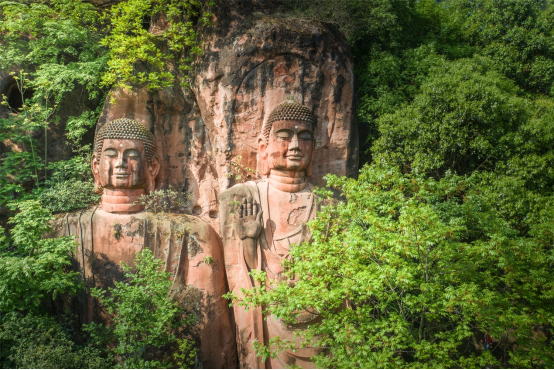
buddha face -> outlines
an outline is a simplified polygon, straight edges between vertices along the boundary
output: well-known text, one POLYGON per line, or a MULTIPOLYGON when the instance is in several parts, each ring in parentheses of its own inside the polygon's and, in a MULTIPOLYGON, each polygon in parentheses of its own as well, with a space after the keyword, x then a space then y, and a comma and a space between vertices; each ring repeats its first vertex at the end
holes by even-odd
POLYGON ((286 120, 284 121, 277 121, 272 124, 268 144, 263 141, 259 141, 259 148, 263 158, 267 159, 268 168, 284 171, 292 171, 296 172, 303 171, 307 171, 311 163, 314 146, 314 134, 312 124, 301 121, 286 120))
POLYGON ((152 165, 149 164, 144 147, 143 141, 139 140, 121 139, 104 139, 100 159, 93 155, 92 167, 96 183, 104 188, 111 189, 127 189, 148 188, 150 183, 152 183, 159 170, 159 163, 156 155, 152 160, 152 165))

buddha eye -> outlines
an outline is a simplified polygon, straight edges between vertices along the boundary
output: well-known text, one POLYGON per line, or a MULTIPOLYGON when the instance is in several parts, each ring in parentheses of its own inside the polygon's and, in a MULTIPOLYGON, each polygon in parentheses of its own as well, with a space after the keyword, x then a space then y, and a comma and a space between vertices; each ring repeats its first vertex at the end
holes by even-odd
POLYGON ((290 140, 292 138, 293 134, 291 131, 287 130, 281 130, 276 133, 277 140, 282 141, 290 140))
POLYGON ((312 134, 309 132, 307 131, 306 131, 299 133, 298 136, 299 139, 305 141, 311 141, 312 139, 312 134))
POLYGON ((139 151, 137 150, 131 149, 126 151, 125 152, 125 157, 136 160, 139 159, 140 159, 141 155, 139 151))
POLYGON ((104 155, 109 158, 117 157, 118 154, 116 150, 112 148, 111 148, 104 150, 104 155))

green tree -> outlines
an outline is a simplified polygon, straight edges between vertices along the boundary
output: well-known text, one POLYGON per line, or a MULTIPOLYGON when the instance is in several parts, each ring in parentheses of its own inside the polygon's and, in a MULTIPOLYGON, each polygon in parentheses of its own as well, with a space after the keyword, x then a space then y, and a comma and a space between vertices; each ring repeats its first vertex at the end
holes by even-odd
POLYGON ((153 90, 162 89, 172 85, 176 79, 175 70, 171 71, 168 66, 171 61, 179 60, 175 69, 181 72, 180 80, 183 86, 188 86, 188 72, 192 69, 191 64, 194 56, 201 54, 201 45, 197 36, 197 26, 209 24, 211 15, 208 9, 216 3, 210 0, 128 0, 115 5, 108 11, 109 25, 109 33, 100 43, 109 49, 108 71, 102 77, 103 84, 107 86, 117 85, 128 88, 134 85, 144 85, 153 90), (151 18, 163 19, 169 23, 167 29, 153 33, 149 32, 151 18))
POLYGON ((71 102, 71 112, 78 112, 76 117, 67 117, 68 138, 76 151, 84 152, 88 148, 82 148, 81 138, 94 125, 100 112, 98 106, 103 92, 99 87, 100 77, 106 66, 107 50, 99 44, 103 34, 99 27, 99 15, 94 5, 78 0, 55 0, 49 1, 38 0, 34 1, 4 1, 0 3, 0 65, 4 71, 10 71, 17 86, 13 94, 20 94, 22 107, 10 107, 8 98, 3 97, 3 103, 12 113, 0 119, 2 139, 10 150, 6 150, 0 159, 0 202, 2 206, 17 199, 36 198, 43 186, 53 185, 48 180, 48 172, 53 170, 48 162, 49 152, 49 131, 60 123, 61 116, 65 116, 69 100, 79 97, 79 103, 71 102), (29 192, 34 187, 34 193, 29 192))
POLYGON ((552 18, 554 14, 553 3, 548 0, 507 0, 503 1, 485 0, 480 1, 462 0, 453 0, 447 3, 448 8, 456 11, 462 23, 462 27, 465 38, 480 54, 488 56, 494 61, 495 67, 508 77, 513 79, 519 86, 530 92, 553 96, 554 70, 554 40, 552 36, 553 28, 552 18))
MULTIPOLYGON (((328 176, 328 185, 341 191, 344 200, 324 208, 310 224, 313 241, 292 248, 290 261, 285 262, 286 274, 282 281, 268 281, 269 290, 257 288, 245 292, 244 300, 235 303, 248 306, 261 305, 265 312, 292 323, 303 308, 320 316, 321 321, 304 332, 305 345, 327 348, 329 352, 314 357, 318 368, 399 368, 511 366, 518 367, 551 367, 554 363, 554 346, 544 335, 554 320, 554 284, 550 276, 553 261, 552 246, 551 220, 537 227, 537 234, 522 238, 473 188, 475 179, 448 175, 439 181, 419 175, 407 175, 393 167, 366 166, 361 170, 358 180, 328 176), (500 340, 495 350, 504 353, 501 364, 490 352, 481 352, 468 343, 475 334, 478 338, 486 331, 500 340)), ((274 338, 270 350, 258 344, 259 353, 267 356, 285 348, 294 349, 294 344, 274 338)), ((265 274, 253 273, 256 278, 265 281, 265 274)))
POLYGON ((23 315, 14 311, 2 316, 0 323, 0 365, 5 368, 112 368, 115 363, 107 350, 95 345, 90 341, 82 345, 76 344, 76 334, 71 326, 71 322, 61 323, 52 316, 38 315, 23 315))
POLYGON ((5 234, 4 229, 0 230, 5 241, 0 254, 0 312, 20 311, 25 312, 41 312, 43 308, 42 304, 45 299, 55 299, 58 294, 74 294, 82 287, 82 283, 77 279, 78 272, 71 272, 71 259, 76 247, 75 240, 69 237, 63 237, 55 239, 45 239, 44 234, 50 231, 50 221, 54 218, 49 211, 40 207, 39 201, 27 201, 17 204, 19 212, 10 219, 11 228, 9 239, 5 234))
POLYGON ((431 175, 438 180, 450 171, 459 175, 469 175, 477 171, 481 173, 478 177, 481 194, 515 228, 523 235, 540 222, 553 199, 554 173, 552 169, 554 165, 554 104, 551 99, 528 99, 515 83, 495 70, 494 64, 489 58, 476 56, 471 59, 444 61, 432 68, 413 101, 392 113, 382 115, 377 121, 380 136, 372 148, 374 158, 381 163, 392 163, 402 167, 404 171, 431 175))
POLYGON ((81 344, 77 344, 78 335, 72 328, 77 326, 70 320, 59 320, 64 312, 58 312, 54 315, 49 314, 48 309, 56 311, 58 295, 71 299, 84 285, 78 278, 78 273, 72 271, 72 257, 77 245, 74 239, 67 237, 55 239, 44 239, 45 234, 51 232, 50 223, 53 219, 50 211, 41 207, 38 201, 28 200, 17 204, 18 212, 10 220, 11 228, 8 233, 0 227, 0 365, 4 368, 101 368, 110 367, 113 361, 108 352, 101 346, 90 340, 79 339, 81 344))
POLYGON ((446 171, 453 171, 458 174, 467 174, 478 169, 494 169, 496 162, 506 159, 512 155, 516 145, 513 136, 518 130, 520 124, 529 120, 532 113, 532 104, 519 96, 518 89, 513 82, 494 70, 492 63, 486 58, 476 56, 471 59, 462 59, 450 62, 443 62, 432 68, 429 75, 411 104, 404 105, 393 113, 383 115, 378 120, 379 137, 372 149, 375 160, 398 164, 408 170, 431 174, 437 177, 443 176, 446 171))
MULTIPOLYGON (((162 366, 171 366, 171 355, 162 360, 149 358, 149 350, 175 344, 179 344, 181 351, 190 351, 190 343, 182 340, 179 342, 174 329, 190 324, 195 320, 192 316, 185 317, 177 303, 169 294, 171 286, 170 274, 161 270, 163 261, 155 258, 148 248, 136 254, 135 268, 123 265, 128 280, 115 283, 115 287, 106 292, 98 288, 93 288, 92 295, 100 299, 110 315, 113 315, 113 325, 109 328, 116 345, 114 349, 115 354, 122 358, 122 367, 127 368, 158 368, 162 366)), ((181 360, 188 361, 185 353, 177 352, 181 360)))
MULTIPOLYGON (((79 91, 81 95, 81 124, 90 127, 95 123, 96 117, 91 117, 92 112, 96 112, 98 102, 94 103, 103 93, 99 88, 100 78, 106 67, 107 57, 107 50, 99 44, 104 33, 99 23, 99 13, 92 4, 79 0, 35 0, 33 1, 3 1, 0 6, 0 64, 5 71, 18 71, 23 70, 26 74, 26 89, 33 92, 27 103, 28 107, 41 110, 44 114, 36 120, 35 126, 42 127, 48 124, 48 118, 53 119, 60 105, 68 94, 79 91), (89 120, 83 122, 85 115, 89 120)), ((74 135, 71 139, 79 141, 80 137, 74 135)))

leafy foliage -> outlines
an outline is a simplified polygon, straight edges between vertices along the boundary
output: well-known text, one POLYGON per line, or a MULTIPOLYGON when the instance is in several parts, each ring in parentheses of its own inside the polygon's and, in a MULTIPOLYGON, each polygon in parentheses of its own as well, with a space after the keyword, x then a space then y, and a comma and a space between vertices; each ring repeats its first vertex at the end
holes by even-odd
MULTIPOLYGON (((103 33, 98 31, 99 15, 93 5, 79 0, 60 0, 19 2, 6 1, 0 4, 0 32, 3 36, 0 40, 0 65, 7 71, 23 71, 25 76, 20 76, 20 82, 25 82, 25 89, 32 90, 33 96, 23 101, 25 117, 36 127, 47 127, 60 105, 67 96, 82 88, 84 88, 80 118, 89 114, 97 108, 91 109, 87 107, 103 93, 99 88, 100 77, 105 68, 107 59, 106 51, 99 43, 103 33), (31 118, 26 111, 33 111, 37 117, 31 118)), ((70 139, 79 140, 84 132, 72 132, 70 139)), ((21 83, 18 90, 24 93, 21 83)), ((7 120, 18 120, 17 116, 7 120)))
POLYGON ((22 108, 10 107, 8 98, 3 96, 3 104, 13 112, 0 120, 2 138, 10 150, 4 152, 0 162, 0 171, 3 175, 0 181, 0 204, 4 206, 9 202, 22 198, 36 198, 40 191, 42 181, 48 186, 49 148, 48 140, 52 126, 59 123, 62 108, 78 95, 81 104, 71 111, 81 112, 75 117, 69 117, 67 128, 71 131, 67 136, 77 151, 81 150, 81 138, 94 124, 99 113, 97 106, 103 91, 98 87, 101 75, 106 65, 106 50, 99 44, 102 33, 97 30, 99 19, 97 10, 93 5, 77 0, 63 0, 41 1, 5 2, 0 3, 0 64, 4 70, 13 71, 12 78, 17 84, 14 94, 20 92, 22 108), (34 187, 36 192, 29 194, 29 190, 34 187))
MULTIPOLYGON (((292 260, 285 263, 287 270, 285 280, 267 282, 272 289, 256 288, 246 292, 242 305, 261 305, 266 312, 292 323, 303 308, 320 316, 321 322, 310 326, 303 334, 307 345, 328 348, 331 355, 323 353, 314 358, 319 368, 394 368, 513 366, 518 367, 553 366, 554 348, 540 330, 552 326, 554 317, 554 286, 551 279, 552 239, 545 234, 519 238, 519 232, 497 214, 487 198, 471 190, 475 179, 448 175, 439 181, 421 176, 403 174, 393 167, 365 166, 357 180, 328 176, 328 185, 341 191, 345 200, 323 209, 309 225, 314 239, 291 250, 292 260), (489 331, 494 338, 502 338, 494 345, 510 354, 509 359, 504 356, 502 365, 490 352, 482 352, 468 344, 474 335, 489 331)), ((294 344, 273 339, 274 350, 294 348, 294 344)), ((536 226, 543 232, 553 225, 549 221, 536 226)), ((255 273, 256 278, 265 282, 265 273, 255 273)))
MULTIPOLYGON (((197 37, 196 24, 208 24, 211 14, 208 9, 215 2, 202 0, 128 0, 112 7, 108 16, 111 22, 110 33, 102 40, 102 44, 110 49, 110 58, 108 62, 108 71, 103 77, 102 81, 106 86, 119 85, 126 88, 132 85, 145 85, 154 90, 172 86, 175 78, 173 73, 167 69, 167 63, 179 56, 178 70, 183 73, 190 71, 193 56, 201 53, 201 46, 197 37), (157 22, 169 24, 167 29, 149 32, 150 23, 145 24, 145 20, 149 20, 153 17, 161 18, 157 22)), ((184 86, 188 85, 188 75, 184 74, 181 81, 184 86)))
POLYGON ((243 156, 238 155, 235 162, 235 160, 230 160, 229 162, 230 168, 230 172, 226 174, 226 177, 232 179, 236 183, 241 183, 249 181, 253 181, 259 178, 260 176, 256 170, 244 165, 241 161, 243 156))
MULTIPOLYGON (((554 350, 550 339, 552 324, 552 207, 554 203, 552 79, 552 4, 548 1, 449 0, 441 1, 388 1, 388 7, 356 8, 356 2, 300 4, 311 9, 311 14, 331 21, 350 35, 358 80, 360 136, 365 162, 375 162, 362 170, 357 180, 328 177, 328 185, 342 191, 345 200, 324 209, 311 224, 313 242, 292 248, 285 281, 268 281, 262 272, 252 274, 271 288, 249 290, 240 304, 262 306, 269 313, 292 322, 302 308, 320 315, 322 321, 304 332, 305 344, 329 348, 330 354, 321 354, 315 359, 319 367, 534 367, 551 366, 554 350), (491 353, 471 344, 486 331, 493 335, 495 347, 491 353)), ((259 343, 256 349, 261 356, 273 356, 276 351, 295 348, 293 344, 273 337, 268 348, 259 343)))
POLYGON ((104 350, 89 343, 82 345, 77 345, 74 331, 70 326, 64 325, 51 316, 45 316, 23 315, 19 313, 12 312, 3 316, 0 325, 0 363, 3 368, 111 368, 114 363, 113 358, 104 350))
POLYGON ((41 312, 41 301, 50 297, 55 299, 57 294, 75 294, 82 285, 77 279, 78 272, 70 272, 72 253, 76 246, 75 241, 67 236, 56 239, 46 239, 42 236, 50 230, 50 222, 53 218, 48 210, 41 208, 38 201, 27 201, 18 204, 19 212, 9 220, 14 227, 10 230, 9 247, 0 252, 0 312, 21 311, 41 312))
POLYGON ((177 361, 178 368, 185 369, 192 368, 198 368, 202 365, 198 363, 198 349, 193 341, 184 338, 184 339, 177 339, 178 347, 178 351, 173 355, 177 361))
POLYGON ((91 182, 87 182, 68 180, 68 181, 57 183, 51 187, 44 190, 40 195, 40 200, 43 207, 47 208, 53 212, 69 212, 74 210, 87 208, 92 204, 97 204, 101 196, 94 193, 94 184, 91 182))
POLYGON ((77 84, 84 86, 93 97, 98 95, 99 74, 106 64, 105 51, 99 44, 101 34, 97 33, 98 13, 93 5, 79 0, 59 0, 41 1, 4 1, 0 6, 0 31, 2 35, 0 50, 0 65, 7 70, 17 69, 32 70, 32 87, 36 90, 39 100, 45 96, 52 97, 58 104, 64 95, 74 90, 77 84))
POLYGON ((510 78, 527 91, 552 96, 554 77, 554 41, 552 37, 552 18, 554 14, 551 3, 539 0, 529 0, 521 1, 517 0, 497 1, 490 0, 477 2, 465 0, 453 2, 452 7, 456 7, 463 21, 462 28, 468 42, 477 48, 482 55, 490 56, 494 63, 496 68, 510 78))
POLYGON ((431 69, 429 76, 422 85, 419 93, 410 104, 398 109, 394 113, 382 115, 378 121, 380 137, 373 146, 374 158, 403 166, 407 170, 416 171, 442 176, 448 170, 461 174, 469 173, 480 168, 491 169, 497 161, 505 159, 512 154, 516 147, 513 135, 518 129, 519 124, 529 119, 531 103, 518 96, 518 91, 513 82, 496 72, 486 58, 476 56, 470 60, 466 59, 440 63, 431 69))
POLYGON ((149 194, 145 195, 141 195, 135 203, 136 204, 145 206, 145 211, 151 212, 158 215, 159 217, 163 217, 167 213, 173 212, 178 213, 182 212, 190 203, 191 194, 176 190, 170 186, 169 189, 154 190, 149 194))
MULTIPOLYGON (((293 321, 298 309, 317 310, 323 320, 305 333, 306 343, 329 347, 332 356, 319 355, 317 364, 328 367, 482 367, 487 366, 552 367, 552 284, 554 212, 554 102, 553 3, 549 0, 344 0, 281 1, 295 15, 329 21, 345 34, 354 54, 363 162, 376 162, 363 170, 357 180, 329 178, 329 185, 343 191, 345 201, 323 210, 312 224, 313 243, 294 248, 288 269, 291 282, 268 282, 275 290, 249 292, 243 305, 264 304, 269 312, 293 321), (495 350, 486 353, 468 343, 487 329, 495 340, 495 350)), ((142 255, 143 268, 120 285, 111 296, 97 292, 118 317, 112 328, 90 325, 88 347, 79 346, 65 324, 44 315, 42 302, 61 293, 73 294, 80 286, 69 264, 74 242, 67 238, 43 240, 53 212, 64 212, 88 206, 99 198, 92 191, 86 137, 98 118, 104 94, 110 86, 142 85, 157 90, 178 82, 187 87, 192 59, 201 51, 197 31, 210 20, 210 0, 127 0, 101 12, 84 0, 0 1, 0 66, 9 71, 23 102, 0 120, 0 138, 5 148, 0 159, 0 208, 4 211, 10 203, 15 212, 8 232, 0 227, 0 311, 2 315, 2 365, 36 367, 110 367, 110 354, 96 351, 112 336, 124 366, 190 366, 198 359, 194 342, 174 337, 175 307, 164 293, 168 278, 156 274, 156 261, 142 255), (63 123, 76 155, 70 160, 48 163, 50 128, 63 123), (170 346, 178 352, 164 363, 148 356, 149 349, 170 346), (71 117, 65 116, 68 103, 72 105, 71 117)), ((188 200, 171 191, 140 200, 151 210, 162 214, 180 208, 188 200)), ((291 344, 273 337, 269 349, 258 343, 257 349, 266 356, 291 344)), ((232 162, 238 182, 255 176, 252 170, 232 162)))
MULTIPOLYGON (((115 288, 109 290, 109 294, 95 287, 92 292, 93 296, 101 299, 109 314, 114 315, 113 325, 110 330, 116 342, 115 353, 122 358, 122 367, 127 368, 158 368, 162 366, 172 366, 166 359, 162 361, 147 358, 147 351, 153 347, 161 347, 169 345, 177 340, 173 330, 179 326, 191 324, 195 318, 183 316, 177 302, 169 296, 171 285, 170 274, 160 270, 164 262, 154 258, 152 253, 148 248, 136 254, 135 269, 123 264, 128 281, 115 282, 115 288)), ((185 342, 181 341, 181 360, 187 362, 189 358, 185 353, 191 350, 190 345, 185 342)))
MULTIPOLYGON (((0 65, 2 70, 13 72, 3 81, 16 86, 10 86, 11 97, 1 97, 5 108, 0 119, 0 139, 2 143, 0 162, 0 208, 2 213, 12 215, 8 231, 0 227, 0 310, 2 322, 0 362, 7 367, 73 367, 96 368, 111 367, 114 363, 112 354, 106 347, 111 336, 121 340, 126 366, 160 366, 169 362, 152 361, 144 355, 147 346, 171 342, 176 357, 170 360, 182 366, 193 364, 198 358, 195 342, 182 338, 177 342, 161 322, 175 320, 176 305, 164 294, 152 296, 141 318, 151 318, 126 330, 121 325, 107 331, 94 324, 86 328, 91 337, 83 346, 78 324, 79 335, 68 331, 69 327, 47 313, 44 302, 54 302, 59 294, 74 295, 83 285, 71 267, 71 257, 76 245, 71 238, 43 239, 50 232, 51 212, 66 212, 87 207, 100 199, 94 192, 90 174, 91 132, 100 114, 107 89, 113 86, 144 83, 153 90, 173 84, 175 72, 169 73, 171 62, 179 68, 184 86, 193 56, 201 52, 196 33, 197 25, 208 24, 210 1, 184 0, 130 0, 113 6, 104 12, 84 0, 26 0, 22 1, 0 1, 0 65), (75 153, 72 158, 49 163, 52 129, 65 126, 68 143, 75 153), (150 24, 151 17, 157 18, 156 25, 169 25, 165 31, 149 33, 144 23, 150 24), (163 295, 166 302, 157 310, 158 301, 163 295), (20 100, 19 105, 10 106, 11 102, 20 100), (152 74, 146 73, 144 68, 151 68, 152 74), (157 327, 145 327, 157 323, 157 327)), ((129 307, 123 304, 126 294, 133 295, 130 288, 113 304, 125 325, 129 307)), ((154 285, 150 288, 162 292, 167 287, 153 271, 153 265, 145 266, 154 285)), ((145 278, 139 282, 145 290, 149 280, 145 278)), ((177 207, 189 198, 178 197, 177 207)), ((134 303, 147 304, 145 299, 134 303)))
POLYGON ((58 197, 52 210, 58 212, 79 208, 96 197, 88 192, 85 199, 63 206, 59 205, 61 196, 72 194, 70 185, 48 180, 52 168, 48 162, 48 139, 52 127, 63 119, 67 130, 66 136, 79 157, 89 147, 82 140, 96 123, 102 107, 102 97, 113 85, 126 86, 143 84, 152 89, 160 89, 172 85, 176 78, 186 86, 192 60, 201 50, 197 35, 198 26, 209 24, 211 1, 197 0, 131 0, 117 3, 103 13, 84 0, 31 0, 21 2, 5 1, 0 4, 0 64, 3 70, 14 71, 13 78, 21 95, 22 107, 10 107, 6 96, 2 102, 13 113, 0 119, 1 136, 10 149, 4 152, 0 162, 0 207, 19 198, 37 198, 45 187, 51 187, 43 197, 48 200, 58 197), (72 115, 67 117, 63 111, 70 104, 72 115), (155 26, 153 30, 148 29, 153 18, 155 26), (176 76, 175 70, 179 70, 180 76, 176 76), (34 186, 35 192, 28 194, 34 186), (79 104, 75 108, 75 99, 79 104))
MULTIPOLYGON (((365 7, 366 2, 352 1, 333 2, 325 0, 290 2, 290 6, 298 12, 331 22, 348 35, 356 63, 357 89, 360 101, 358 113, 364 163, 372 161, 371 145, 381 136, 376 120, 385 114, 390 114, 413 101, 430 71, 442 68, 445 73, 444 61, 463 60, 472 61, 475 54, 487 57, 493 70, 510 79, 523 90, 514 95, 520 96, 524 93, 533 94, 540 98, 551 95, 554 60, 552 32, 552 2, 548 0, 509 1, 481 0, 449 0, 445 1, 421 0, 375 2, 365 7)), ((444 79, 448 81, 449 75, 445 74, 444 79)))
POLYGON ((331 0, 297 0, 293 1, 285 2, 297 15, 305 17, 312 17, 336 25, 349 40, 353 43, 360 41, 371 35, 382 34, 396 28, 396 15, 393 10, 394 6, 393 2, 386 0, 349 0, 338 2, 331 0))

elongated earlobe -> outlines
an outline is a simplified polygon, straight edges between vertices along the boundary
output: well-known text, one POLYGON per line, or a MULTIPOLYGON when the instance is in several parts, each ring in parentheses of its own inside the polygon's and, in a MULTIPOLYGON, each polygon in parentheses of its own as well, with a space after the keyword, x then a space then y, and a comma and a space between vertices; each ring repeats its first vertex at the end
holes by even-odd
MULTIPOLYGON (((313 172, 313 165, 314 153, 314 149, 312 145, 312 148, 310 156, 310 162, 308 167, 306 171, 306 175, 307 177, 311 177, 313 172)), ((315 140, 314 142, 314 147, 315 145, 315 140)))
POLYGON ((147 194, 149 194, 153 191, 155 190, 155 180, 159 171, 160 167, 159 160, 157 155, 154 155, 151 161, 151 165, 149 167, 149 171, 146 185, 145 190, 147 194))
POLYGON ((91 161, 91 167, 93 175, 94 181, 94 192, 98 194, 102 194, 102 187, 100 182, 99 169, 99 160, 96 155, 97 154, 93 154, 91 161))
POLYGON ((257 166, 257 170, 258 174, 262 176, 266 176, 268 175, 270 171, 269 167, 267 151, 267 145, 264 138, 260 136, 258 139, 258 143, 257 166))

